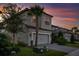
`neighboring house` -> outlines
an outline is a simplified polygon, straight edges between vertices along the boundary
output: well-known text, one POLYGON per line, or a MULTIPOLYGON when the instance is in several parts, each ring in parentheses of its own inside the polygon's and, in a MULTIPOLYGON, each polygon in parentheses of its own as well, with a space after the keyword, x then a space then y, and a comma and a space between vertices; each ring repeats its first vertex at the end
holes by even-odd
POLYGON ((76 32, 75 36, 76 40, 78 40, 79 42, 79 28, 76 32))
POLYGON ((63 33, 64 37, 67 41, 70 41, 71 35, 71 30, 70 30, 60 27, 53 25, 52 26, 52 32, 56 34, 57 36, 60 31, 63 33))
MULTIPOLYGON (((23 18, 24 23, 23 30, 24 28, 24 32, 19 32, 16 37, 17 37, 17 39, 29 45, 31 44, 31 40, 33 40, 33 46, 35 43, 36 30, 35 32, 36 29, 35 20, 31 19, 34 17, 28 15, 28 10, 30 9, 25 9, 23 10, 22 10, 19 14, 21 18, 22 20, 23 18)), ((41 17, 39 17, 39 28, 38 41, 38 45, 43 44, 50 44, 51 42, 51 32, 52 34, 51 25, 51 20, 53 16, 50 15, 44 12, 43 13, 41 17)))
MULTIPOLYGON (((60 31, 63 33, 64 37, 67 41, 70 41, 71 35, 73 33, 72 30, 70 30, 60 27, 53 25, 52 26, 52 32, 56 34, 57 36, 60 31)), ((78 33, 74 33, 75 40, 78 40, 79 42, 79 33, 78 35, 79 31, 76 32, 78 33)))

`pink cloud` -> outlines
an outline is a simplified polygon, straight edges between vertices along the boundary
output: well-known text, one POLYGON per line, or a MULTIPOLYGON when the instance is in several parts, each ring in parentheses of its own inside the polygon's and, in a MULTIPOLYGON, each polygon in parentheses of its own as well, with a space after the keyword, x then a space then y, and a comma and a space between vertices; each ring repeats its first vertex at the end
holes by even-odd
POLYGON ((72 16, 78 16, 79 14, 79 12, 74 10, 69 9, 57 8, 45 8, 45 10, 44 11, 49 14, 54 16, 52 19, 52 24, 55 25, 66 28, 70 29, 71 28, 75 26, 78 26, 74 24, 73 23, 77 21, 79 20, 79 18, 75 18, 72 16), (70 24, 67 23, 72 23, 72 24, 68 25, 70 24), (70 18, 70 16, 71 16, 71 17, 70 18))
POLYGON ((3 7, 4 6, 0 6, 0 11, 2 11, 3 7))
POLYGON ((73 22, 77 21, 79 19, 75 18, 64 18, 64 21, 73 22))
POLYGON ((78 27, 78 25, 71 24, 68 24, 64 25, 64 27, 70 29, 74 27, 78 27))
POLYGON ((63 16, 61 17, 66 16, 76 16, 77 15, 78 17, 79 13, 78 11, 74 11, 70 9, 58 8, 45 8, 45 10, 44 11, 52 15, 57 16, 63 16))

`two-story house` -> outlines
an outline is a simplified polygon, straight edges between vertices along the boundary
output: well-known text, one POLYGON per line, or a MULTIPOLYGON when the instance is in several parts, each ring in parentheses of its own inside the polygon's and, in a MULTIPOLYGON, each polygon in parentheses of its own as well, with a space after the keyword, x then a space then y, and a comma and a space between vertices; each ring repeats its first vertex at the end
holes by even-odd
MULTIPOLYGON (((23 27, 24 31, 25 32, 19 32, 16 37, 17 37, 17 39, 29 45, 30 45, 31 40, 33 40, 33 46, 35 43, 36 30, 35 32, 36 29, 35 20, 33 20, 33 16, 29 16, 28 14, 28 10, 30 9, 26 9, 22 10, 19 14, 21 19, 23 19, 24 25, 23 27)), ((50 44, 51 42, 51 32, 52 34, 51 25, 51 20, 53 16, 50 15, 44 12, 43 13, 41 17, 39 17, 38 21, 39 19, 39 28, 38 32, 39 31, 38 38, 37 42, 38 40, 38 45, 43 44, 50 44)))

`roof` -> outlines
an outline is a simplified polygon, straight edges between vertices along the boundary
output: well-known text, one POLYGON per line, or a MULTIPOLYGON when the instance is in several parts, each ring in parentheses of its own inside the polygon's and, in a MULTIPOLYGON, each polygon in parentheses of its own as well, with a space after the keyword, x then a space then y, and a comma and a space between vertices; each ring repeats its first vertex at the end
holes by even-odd
MULTIPOLYGON (((20 15, 27 11, 30 11, 28 10, 30 9, 26 8, 24 9, 17 14, 20 15)), ((30 28, 34 28, 35 30, 36 27, 25 24, 26 26, 26 27, 30 28)), ((38 28, 41 30, 49 31, 53 31, 51 30, 42 28, 38 28)), ((44 12, 43 13, 51 17, 54 17, 44 12)))
POLYGON ((66 30, 71 31, 68 29, 64 28, 54 25, 51 26, 54 27, 66 30))
MULTIPOLYGON (((73 33, 71 30, 64 28, 58 26, 52 25, 52 27, 55 27, 61 29, 67 30, 68 31, 63 33, 73 34, 73 33)), ((74 34, 79 35, 79 34, 75 33, 74 34)))
MULTIPOLYGON (((36 27, 34 26, 29 25, 25 24, 24 24, 26 27, 36 29, 36 27)), ((39 27, 40 30, 51 31, 53 30, 51 30, 39 27)))
POLYGON ((45 12, 42 12, 45 14, 49 16, 53 17, 53 16, 45 12))
MULTIPOLYGON (((27 11, 31 9, 26 8, 24 9, 17 14, 22 14, 27 11)), ((45 14, 49 16, 54 17, 51 15, 46 13, 46 12, 42 12, 45 14)))

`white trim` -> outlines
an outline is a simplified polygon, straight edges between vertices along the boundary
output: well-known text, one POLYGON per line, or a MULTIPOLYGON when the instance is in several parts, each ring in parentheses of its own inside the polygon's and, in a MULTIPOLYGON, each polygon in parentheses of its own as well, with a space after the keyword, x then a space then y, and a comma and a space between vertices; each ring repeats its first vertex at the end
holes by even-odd
POLYGON ((30 39, 33 40, 33 32, 31 35, 32 38, 30 39))
MULTIPOLYGON (((48 41, 48 45, 50 43, 51 39, 50 35, 52 34, 50 33, 46 33, 40 32, 37 34, 47 34, 49 38, 48 41)), ((37 32, 32 32, 32 41, 33 39, 33 34, 37 32)))

